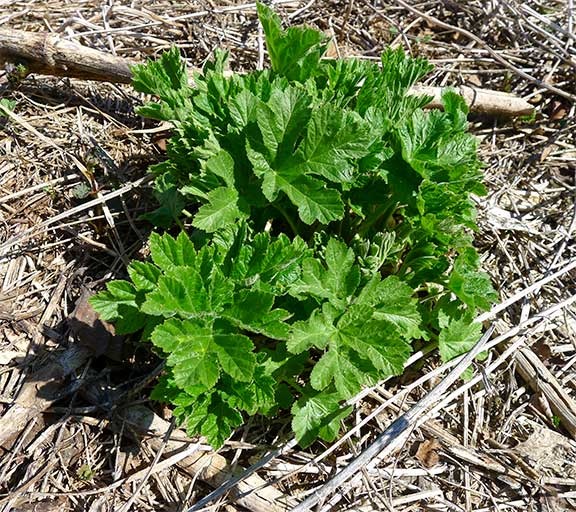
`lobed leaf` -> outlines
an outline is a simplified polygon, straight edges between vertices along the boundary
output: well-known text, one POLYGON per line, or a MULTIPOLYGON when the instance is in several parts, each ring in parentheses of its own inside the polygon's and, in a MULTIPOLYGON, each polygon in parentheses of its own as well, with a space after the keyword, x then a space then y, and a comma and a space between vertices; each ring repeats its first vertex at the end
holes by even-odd
POLYGON ((440 331, 439 338, 439 350, 443 361, 449 361, 454 358, 469 351, 474 346, 481 336, 482 327, 480 323, 470 322, 465 319, 451 320, 448 325, 440 331))
POLYGON ((152 260, 162 270, 166 271, 181 266, 195 266, 196 251, 193 244, 185 233, 181 232, 176 239, 168 234, 160 235, 153 232, 150 236, 150 249, 152 260))
POLYGON ((209 233, 212 233, 218 230, 226 227, 234 223, 243 216, 238 205, 239 198, 236 190, 231 188, 224 187, 220 187, 210 191, 206 196, 208 203, 200 207, 193 220, 192 225, 209 233))
POLYGON ((218 353, 214 346, 213 333, 210 326, 200 320, 186 320, 170 319, 155 328, 152 334, 151 341, 158 347, 168 354, 167 362, 173 373, 174 383, 182 389, 193 395, 212 389, 218 380, 220 373, 218 362, 218 353))
POLYGON ((406 340, 418 339, 424 334, 420 326, 422 319, 418 309, 417 300, 413 298, 414 290, 397 276, 389 276, 381 281, 378 276, 374 276, 362 290, 357 299, 355 304, 374 306, 373 318, 395 327, 396 332, 406 340))
POLYGON ((263 28, 266 40, 266 44, 272 65, 274 71, 290 79, 302 81, 313 75, 319 64, 320 58, 325 50, 325 36, 320 32, 312 29, 300 27, 292 27, 285 31, 282 30, 280 19, 267 5, 257 3, 258 16, 263 28))
POLYGON ((323 434, 327 441, 333 441, 334 432, 338 432, 340 428, 340 420, 344 411, 347 416, 351 410, 348 408, 341 411, 339 403, 339 397, 337 394, 319 393, 315 395, 303 397, 294 404, 291 411, 293 416, 292 423, 292 428, 299 443, 304 448, 311 444, 316 438, 323 434))

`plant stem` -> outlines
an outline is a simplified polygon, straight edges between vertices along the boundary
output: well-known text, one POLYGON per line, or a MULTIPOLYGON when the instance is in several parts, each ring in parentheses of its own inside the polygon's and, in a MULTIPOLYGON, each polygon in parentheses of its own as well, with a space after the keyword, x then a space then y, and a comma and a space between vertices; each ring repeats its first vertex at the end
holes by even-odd
POLYGON ((358 233, 362 236, 364 236, 368 230, 382 218, 386 218, 390 216, 397 207, 397 203, 389 203, 387 204, 383 204, 378 207, 375 212, 368 217, 358 228, 358 233))
POLYGON ((298 393, 303 394, 304 392, 304 388, 297 383, 293 378, 289 378, 285 379, 285 382, 297 391, 298 393))
POLYGON ((282 215, 286 221, 289 225, 293 232, 294 236, 299 236, 300 234, 298 229, 294 221, 291 217, 286 211, 280 204, 274 204, 274 206, 282 215))

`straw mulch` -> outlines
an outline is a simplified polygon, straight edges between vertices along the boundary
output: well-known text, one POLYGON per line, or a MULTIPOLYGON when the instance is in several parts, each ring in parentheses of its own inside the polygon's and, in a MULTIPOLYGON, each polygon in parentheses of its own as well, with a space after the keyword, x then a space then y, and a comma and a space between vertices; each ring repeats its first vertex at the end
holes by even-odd
MULTIPOLYGON (((147 401, 147 392, 161 368, 147 348, 112 338, 108 329, 93 318, 84 298, 110 278, 123 276, 128 259, 146 256, 145 238, 151 227, 137 218, 152 206, 145 169, 162 158, 167 131, 137 117, 133 108, 143 100, 130 87, 42 76, 16 80, 10 69, 0 77, 0 97, 15 102, 13 114, 0 120, 0 511, 156 511, 217 510, 289 510, 309 496, 322 497, 315 510, 473 511, 576 510, 576 314, 574 230, 576 226, 576 10, 572 1, 432 0, 426 2, 337 0, 276 1, 276 8, 287 24, 307 23, 326 31, 340 55, 376 59, 386 45, 400 45, 413 54, 427 56, 437 67, 426 83, 438 86, 465 85, 510 92, 527 99, 536 107, 534 119, 471 118, 473 132, 480 138, 489 195, 478 199, 480 228, 476 243, 502 301, 493 315, 486 315, 486 327, 494 326, 487 357, 476 363, 472 381, 458 380, 438 396, 395 447, 365 461, 361 469, 336 488, 329 482, 364 452, 393 421, 445 380, 450 368, 441 365, 436 353, 417 355, 403 377, 363 391, 339 441, 332 446, 317 443, 305 451, 291 443, 285 417, 270 422, 250 418, 215 457, 200 440, 188 440, 170 426, 170 411, 147 401), (238 486, 226 486, 232 474, 240 476, 238 486), (251 476, 242 469, 256 464, 251 476)), ((192 66, 201 66, 217 47, 230 49, 232 70, 253 69, 263 56, 254 5, 233 0, 143 1, 55 0, 51 2, 0 0, 0 28, 56 33, 87 46, 135 60, 151 57, 176 44, 192 66)))

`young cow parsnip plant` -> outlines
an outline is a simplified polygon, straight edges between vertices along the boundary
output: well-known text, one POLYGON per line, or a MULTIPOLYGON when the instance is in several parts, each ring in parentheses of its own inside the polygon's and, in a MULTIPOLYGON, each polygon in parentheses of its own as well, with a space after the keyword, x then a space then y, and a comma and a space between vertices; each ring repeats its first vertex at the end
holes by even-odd
POLYGON ((469 195, 484 193, 474 137, 467 133, 467 109, 461 97, 450 91, 443 93, 444 111, 423 111, 430 98, 411 95, 408 89, 431 70, 426 60, 407 58, 401 50, 386 50, 379 65, 356 60, 324 60, 325 40, 321 33, 301 26, 282 30, 278 17, 266 6, 258 6, 272 68, 230 77, 224 73, 226 54, 220 52, 195 76, 192 88, 177 50, 166 52, 159 61, 133 67, 135 88, 159 99, 140 108, 142 116, 171 122, 174 128, 166 161, 152 167, 160 207, 147 217, 160 228, 178 224, 184 230, 176 237, 154 233, 150 239, 151 262, 131 262, 128 281, 113 281, 91 301, 104 319, 115 322, 118 333, 136 333, 166 357, 167 370, 151 397, 175 405, 175 414, 192 435, 202 433, 215 448, 222 445, 247 414, 276 414, 282 410, 291 410, 293 431, 303 447, 318 437, 333 441, 349 410, 341 405, 363 387, 388 376, 401 374, 415 343, 437 343, 444 361, 466 351, 479 337, 480 325, 472 321, 478 309, 487 309, 496 296, 486 275, 478 271, 478 256, 471 244, 475 210, 469 195))

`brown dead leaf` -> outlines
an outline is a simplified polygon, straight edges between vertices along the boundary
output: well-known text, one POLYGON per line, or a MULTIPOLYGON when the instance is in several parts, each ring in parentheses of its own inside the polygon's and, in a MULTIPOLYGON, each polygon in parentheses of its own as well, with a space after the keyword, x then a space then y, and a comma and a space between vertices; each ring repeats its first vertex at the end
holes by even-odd
POLYGON ((532 434, 524 441, 518 444, 513 450, 522 457, 537 471, 550 475, 572 478, 576 477, 576 449, 569 439, 559 433, 542 426, 536 425, 532 434))
POLYGON ((326 57, 333 59, 339 58, 340 54, 339 49, 334 38, 332 37, 329 41, 325 54, 326 57))
POLYGON ((568 114, 568 109, 569 107, 560 101, 554 101, 551 106, 551 110, 550 119, 553 120, 560 120, 565 118, 568 114))
POLYGON ((543 362, 547 362, 552 356, 552 351, 549 345, 543 341, 539 341, 532 345, 532 349, 538 356, 543 362))
POLYGON ((475 74, 471 74, 467 79, 467 85, 471 86, 472 87, 482 88, 483 84, 483 83, 479 75, 475 74))
POLYGON ((90 348, 93 352, 95 356, 105 355, 111 359, 118 361, 122 360, 122 337, 116 335, 113 325, 101 319, 88 301, 93 292, 86 289, 82 292, 74 310, 68 320, 70 326, 73 334, 77 339, 80 345, 90 348))
POLYGON ((441 446, 439 442, 435 438, 430 440, 426 440, 420 443, 420 444, 415 455, 418 460, 421 464, 427 468, 431 468, 439 463, 439 456, 437 451, 441 446))
POLYGON ((167 148, 167 145, 168 141, 166 137, 161 137, 154 140, 155 145, 163 152, 166 152, 167 148))
POLYGON ((557 149, 557 146, 554 144, 550 144, 545 147, 542 152, 540 158, 540 162, 544 162, 552 152, 553 151, 557 149))

